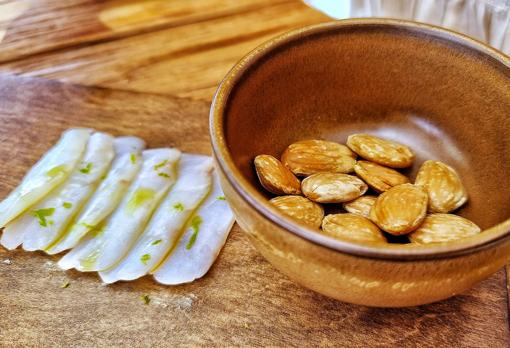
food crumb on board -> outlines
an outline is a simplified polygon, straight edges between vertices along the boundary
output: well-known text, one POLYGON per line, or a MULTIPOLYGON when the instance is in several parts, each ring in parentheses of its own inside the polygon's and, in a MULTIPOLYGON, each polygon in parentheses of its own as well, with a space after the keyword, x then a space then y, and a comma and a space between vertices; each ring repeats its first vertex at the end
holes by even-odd
POLYGON ((162 308, 167 308, 170 306, 180 310, 187 311, 191 311, 194 302, 198 297, 192 293, 187 295, 174 295, 172 294, 160 296, 153 296, 151 299, 151 303, 162 308))
POLYGON ((71 285, 70 284, 69 280, 64 280, 60 287, 63 288, 67 288, 71 285))
POLYGON ((151 301, 150 297, 148 296, 150 295, 145 294, 143 295, 141 295, 140 298, 144 303, 145 305, 149 305, 149 304, 151 301))
POLYGON ((44 264, 44 268, 49 271, 52 272, 62 272, 64 271, 60 269, 55 262, 51 261, 46 261, 44 264))
POLYGON ((3 264, 10 265, 12 264, 12 261, 10 259, 6 259, 2 261, 3 264))

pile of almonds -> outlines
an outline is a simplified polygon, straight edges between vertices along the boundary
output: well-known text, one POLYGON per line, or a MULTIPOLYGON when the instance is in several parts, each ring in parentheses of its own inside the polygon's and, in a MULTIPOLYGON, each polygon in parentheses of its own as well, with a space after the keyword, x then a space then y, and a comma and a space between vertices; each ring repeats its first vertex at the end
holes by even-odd
POLYGON ((478 234, 482 231, 476 224, 462 217, 450 213, 467 202, 467 193, 456 171, 442 162, 429 160, 423 163, 413 185, 408 178, 396 169, 412 167, 415 156, 411 149, 403 144, 366 134, 355 134, 348 137, 347 146, 334 142, 322 140, 305 140, 290 144, 282 155, 281 160, 269 155, 259 155, 254 159, 255 168, 260 182, 265 189, 278 196, 269 201, 285 214, 334 238, 362 243, 387 243, 392 240, 422 244, 446 242, 478 234), (322 204, 341 204, 346 213, 330 214, 324 217, 324 208, 322 204), (372 194, 364 195, 371 190, 372 194), (396 238, 391 236, 405 236, 396 238))

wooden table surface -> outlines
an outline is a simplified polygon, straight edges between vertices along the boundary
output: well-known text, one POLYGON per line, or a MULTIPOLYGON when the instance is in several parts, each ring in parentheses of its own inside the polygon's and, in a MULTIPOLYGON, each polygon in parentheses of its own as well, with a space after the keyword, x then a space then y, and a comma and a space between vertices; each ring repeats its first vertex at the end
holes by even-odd
MULTIPOLYGON (((303 5, 300 1, 292 0, 0 0, 0 131, 1 155, 0 192, 2 196, 13 187, 36 156, 31 147, 35 139, 47 146, 63 128, 73 124, 91 125, 118 134, 123 131, 151 139, 150 146, 175 145, 187 150, 208 153, 207 110, 216 86, 233 64, 250 50, 269 38, 290 29, 329 20, 326 16, 303 5), (182 119, 177 130, 164 134, 158 133, 158 123, 173 113, 182 119)), ((150 279, 104 287, 95 276, 55 270, 54 259, 37 253, 0 251, 0 347, 79 346, 206 346, 427 346, 509 347, 510 343, 508 315, 508 278, 504 270, 464 294, 440 303, 409 309, 371 309, 331 300, 295 285, 279 273, 252 249, 244 235, 235 227, 223 252, 209 275, 190 285, 170 287, 157 286, 150 279), (155 299, 145 307, 137 297, 147 292, 155 299), (71 279, 71 286, 65 290, 58 287, 63 279, 71 279), (2 263, 9 258, 13 264, 2 263)))

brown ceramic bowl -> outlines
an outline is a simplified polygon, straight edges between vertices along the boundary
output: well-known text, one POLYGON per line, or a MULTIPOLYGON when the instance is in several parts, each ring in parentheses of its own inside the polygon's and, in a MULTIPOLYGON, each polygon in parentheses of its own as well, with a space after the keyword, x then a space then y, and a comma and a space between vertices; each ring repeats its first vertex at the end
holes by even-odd
POLYGON ((508 57, 470 38, 432 26, 396 20, 363 19, 333 22, 300 29, 280 36, 255 49, 235 66, 220 85, 211 108, 211 131, 214 153, 224 190, 240 225, 248 234, 255 247, 277 268, 297 282, 320 293, 351 303, 385 307, 414 306, 444 299, 463 291, 500 269, 510 258, 510 98, 510 61, 508 57), (410 172, 411 178, 425 159, 439 159, 458 169, 470 195, 469 203, 458 212, 480 225, 485 231, 478 236, 451 243, 427 246, 391 245, 361 245, 332 239, 297 223, 281 214, 267 202, 270 196, 258 184, 252 162, 257 154, 269 154, 279 157, 288 144, 302 139, 319 138, 345 143, 347 135, 358 132, 367 132, 408 144, 417 152, 417 160, 410 172))

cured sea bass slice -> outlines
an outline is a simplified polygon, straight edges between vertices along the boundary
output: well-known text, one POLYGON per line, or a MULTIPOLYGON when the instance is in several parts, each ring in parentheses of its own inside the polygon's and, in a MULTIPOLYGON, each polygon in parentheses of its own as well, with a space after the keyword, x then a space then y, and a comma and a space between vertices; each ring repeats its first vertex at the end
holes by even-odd
POLYGON ((63 232, 73 217, 93 191, 102 176, 108 168, 113 157, 113 137, 104 133, 94 133, 90 138, 83 157, 80 163, 65 182, 41 201, 6 226, 4 235, 13 237, 22 236, 23 248, 30 251, 43 249, 63 232))
POLYGON ((143 151, 142 156, 143 161, 141 170, 117 209, 103 224, 90 233, 73 249, 58 262, 59 266, 64 269, 76 268, 81 271, 100 271, 111 267, 121 259, 131 247, 144 228, 154 210, 171 186, 175 182, 176 172, 175 168, 180 156, 180 151, 173 149, 155 149, 143 151))
MULTIPOLYGON (((80 160, 88 140, 92 131, 89 129, 82 129, 78 128, 65 131, 56 145, 47 152, 30 170, 16 189, 12 191, 6 199, 0 203, 0 227, 6 226, 7 224, 29 208, 66 179, 80 160)), ((2 243, 7 249, 13 248, 8 240, 2 237, 2 243)))
POLYGON ((228 236, 234 222, 234 217, 230 207, 226 201, 220 186, 217 174, 214 174, 213 188, 207 199, 189 221, 185 230, 176 247, 170 255, 153 273, 155 280, 162 284, 173 285, 190 282, 205 275, 214 262, 225 242, 228 236))
POLYGON ((156 211, 147 227, 134 246, 122 261, 110 269, 99 273, 103 281, 107 283, 112 283, 119 280, 133 280, 145 275, 162 261, 175 244, 183 229, 186 222, 211 190, 213 165, 211 157, 206 156, 183 154, 180 163, 177 182, 156 211))
POLYGON ((139 171, 140 170, 142 161, 140 153, 145 147, 145 143, 142 139, 135 137, 119 137, 114 139, 114 145, 116 156, 110 169, 106 177, 93 195, 76 218, 74 223, 68 231, 58 240, 45 250, 50 254, 55 254, 71 248, 77 245, 84 236, 111 215, 120 202, 123 196, 139 171))

